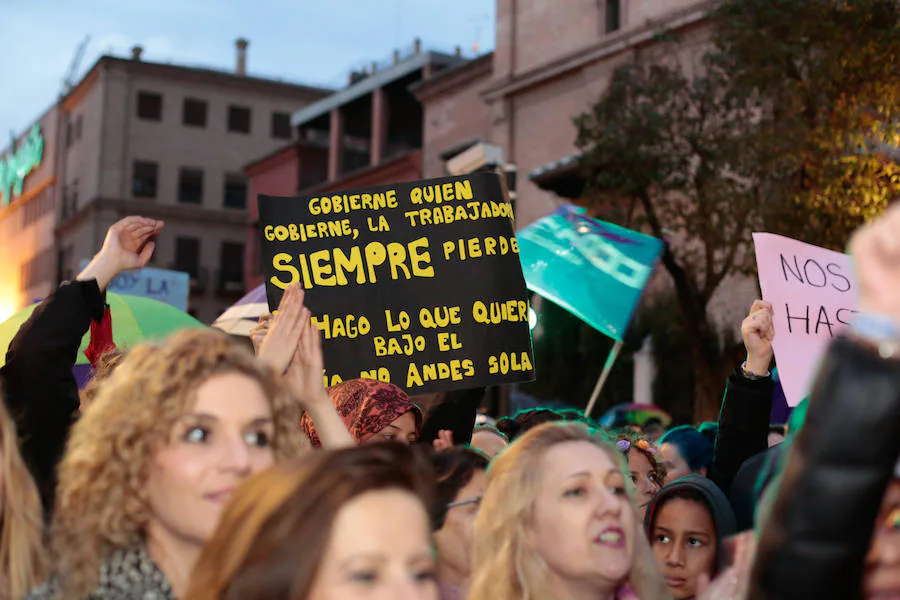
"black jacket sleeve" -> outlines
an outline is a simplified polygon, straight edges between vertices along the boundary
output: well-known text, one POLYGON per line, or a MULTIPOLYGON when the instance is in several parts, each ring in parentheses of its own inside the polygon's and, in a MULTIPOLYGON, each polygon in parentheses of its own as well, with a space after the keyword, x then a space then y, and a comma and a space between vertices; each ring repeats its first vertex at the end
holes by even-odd
POLYGON ((900 451, 900 361, 883 360, 872 351, 845 339, 834 341, 828 352, 815 385, 804 425, 794 439, 770 517, 764 528, 759 542, 749 598, 753 600, 821 600, 825 598, 857 599, 861 596, 865 557, 870 546, 874 523, 900 451))
POLYGON ((728 378, 718 421, 718 430, 713 461, 708 476, 728 496, 733 480, 743 463, 752 456, 766 450, 774 384, 771 377, 758 380, 750 380, 743 376, 739 369, 728 378))
POLYGON ((82 339, 89 329, 92 319, 102 320, 105 299, 95 280, 64 283, 38 306, 11 342, 6 357, 6 362, 0 373, 7 405, 16 424, 23 458, 36 482, 47 514, 52 510, 56 479, 56 468, 62 457, 69 430, 78 412, 79 398, 77 383, 72 371, 82 339))
POLYGON ((453 432, 454 445, 465 445, 470 443, 477 415, 477 410, 484 398, 485 388, 476 388, 468 390, 456 391, 448 393, 443 402, 431 408, 425 417, 421 434, 419 439, 421 443, 430 444, 436 439, 440 430, 449 430, 453 432))

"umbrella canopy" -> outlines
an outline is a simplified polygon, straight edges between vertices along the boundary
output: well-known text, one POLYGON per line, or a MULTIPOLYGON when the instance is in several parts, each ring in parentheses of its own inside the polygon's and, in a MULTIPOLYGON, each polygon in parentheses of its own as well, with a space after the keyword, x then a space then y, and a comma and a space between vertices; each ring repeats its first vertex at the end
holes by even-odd
POLYGON ((260 316, 269 311, 268 306, 265 285, 261 284, 239 300, 216 319, 212 326, 232 335, 241 336, 248 336, 251 328, 256 325, 260 316))
MULTIPOLYGON (((160 340, 181 329, 205 327, 204 325, 186 313, 161 302, 141 297, 108 293, 107 298, 112 318, 113 340, 119 348, 128 348, 144 341, 160 340)), ((9 345, 21 326, 30 316, 38 304, 34 304, 18 312, 0 325, 0 366, 5 365, 5 358, 9 345)), ((87 365, 89 362, 84 352, 90 342, 90 333, 83 338, 75 365, 87 365)))
POLYGON ((642 427, 651 419, 658 419, 664 427, 668 427, 672 423, 672 418, 670 414, 664 410, 654 405, 648 404, 627 403, 617 405, 609 409, 601 418, 599 422, 601 426, 607 429, 612 429, 632 425, 642 427))

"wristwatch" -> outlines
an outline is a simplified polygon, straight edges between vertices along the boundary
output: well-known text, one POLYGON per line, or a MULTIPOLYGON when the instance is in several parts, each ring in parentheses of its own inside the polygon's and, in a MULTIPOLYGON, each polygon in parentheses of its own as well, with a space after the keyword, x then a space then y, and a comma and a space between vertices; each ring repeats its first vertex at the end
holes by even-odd
POLYGON ((872 349, 883 359, 889 359, 900 360, 900 325, 893 319, 885 315, 873 313, 858 313, 851 322, 851 337, 858 342, 872 349))

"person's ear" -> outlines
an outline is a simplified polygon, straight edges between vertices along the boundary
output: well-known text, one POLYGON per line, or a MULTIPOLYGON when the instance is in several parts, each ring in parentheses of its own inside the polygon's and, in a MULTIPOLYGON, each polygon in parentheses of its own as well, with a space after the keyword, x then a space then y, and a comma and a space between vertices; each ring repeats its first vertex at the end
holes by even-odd
POLYGON ((708 468, 704 466, 697 473, 704 477, 707 477, 708 469, 708 468))

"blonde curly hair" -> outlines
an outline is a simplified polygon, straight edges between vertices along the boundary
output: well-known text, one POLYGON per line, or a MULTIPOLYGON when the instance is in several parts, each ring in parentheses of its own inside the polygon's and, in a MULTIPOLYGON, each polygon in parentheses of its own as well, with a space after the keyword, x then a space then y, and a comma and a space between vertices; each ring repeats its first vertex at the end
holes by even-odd
POLYGON ((0 390, 0 483, 0 494, 3 498, 0 514, 0 597, 23 598, 45 577, 45 550, 43 542, 43 512, 38 490, 21 456, 18 446, 15 424, 8 411, 0 390))
POLYGON ((135 347, 102 386, 92 404, 72 430, 65 455, 59 469, 59 482, 52 534, 57 582, 64 598, 83 598, 97 586, 101 566, 115 551, 141 543, 151 512, 146 487, 150 461, 157 451, 168 444, 173 426, 192 406, 199 386, 211 377, 228 373, 239 373, 256 380, 270 401, 275 428, 272 445, 277 462, 296 457, 304 445, 299 428, 300 411, 274 373, 256 361, 252 355, 221 332, 200 329, 179 332, 162 344, 146 344, 135 347))
MULTIPOLYGON (((473 571, 469 600, 534 600, 554 597, 554 592, 549 586, 549 567, 531 545, 529 529, 542 481, 540 459, 553 446, 567 442, 587 442, 602 450, 624 474, 625 468, 623 457, 601 432, 597 432, 580 423, 553 422, 544 424, 528 431, 495 459, 488 471, 489 484, 475 522, 473 541, 473 571)), ((668 598, 661 576, 657 573, 652 553, 639 519, 634 518, 634 531, 628 532, 634 540, 632 564, 628 582, 641 600, 660 600, 668 598)))

